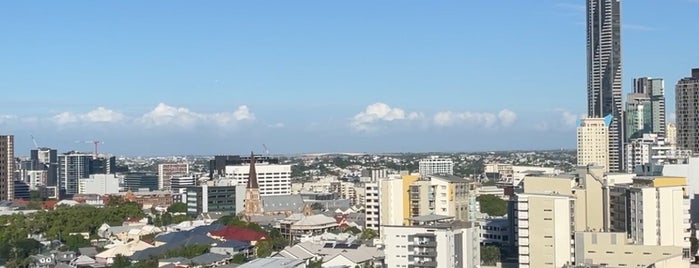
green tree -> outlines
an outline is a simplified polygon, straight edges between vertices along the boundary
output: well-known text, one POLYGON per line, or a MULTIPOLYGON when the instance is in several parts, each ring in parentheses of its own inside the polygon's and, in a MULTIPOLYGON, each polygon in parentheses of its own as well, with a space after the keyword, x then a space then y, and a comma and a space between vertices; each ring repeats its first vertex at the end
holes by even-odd
POLYGON ((507 202, 496 196, 492 195, 482 195, 477 197, 477 201, 479 202, 480 206, 480 211, 487 214, 491 216, 502 216, 507 214, 507 202))
POLYGON ((272 240, 262 240, 257 242, 256 247, 256 254, 258 258, 262 258, 267 257, 271 255, 273 249, 273 245, 271 241, 272 240))
POLYGON ((494 246, 481 246, 480 251, 482 265, 495 265, 500 259, 500 250, 498 247, 494 246))
POLYGON ((126 268, 131 266, 132 265, 130 260, 126 257, 120 254, 118 255, 116 255, 111 266, 111 268, 126 268))
POLYGON ((182 257, 191 258, 207 253, 212 245, 190 245, 186 246, 173 250, 169 250, 164 254, 163 258, 182 257))
POLYGON ((353 226, 346 228, 344 231, 344 232, 353 234, 355 235, 361 233, 362 231, 358 228, 354 226, 353 226))
POLYGON ((88 246, 90 245, 90 241, 86 239, 81 235, 69 235, 64 238, 64 243, 68 248, 69 250, 73 251, 77 251, 79 248, 88 246))
POLYGON ((247 262, 248 261, 246 256, 244 254, 238 253, 233 256, 232 263, 237 264, 242 264, 247 262))
POLYGON ((179 202, 175 202, 177 203, 174 203, 167 208, 167 211, 171 213, 186 213, 187 211, 187 206, 185 203, 179 202))
POLYGON ((371 240, 377 237, 377 234, 375 230, 369 228, 365 228, 362 232, 360 238, 364 240, 371 240))
POLYGON ((38 190, 30 190, 30 200, 33 201, 44 201, 44 197, 43 199, 41 192, 38 190))

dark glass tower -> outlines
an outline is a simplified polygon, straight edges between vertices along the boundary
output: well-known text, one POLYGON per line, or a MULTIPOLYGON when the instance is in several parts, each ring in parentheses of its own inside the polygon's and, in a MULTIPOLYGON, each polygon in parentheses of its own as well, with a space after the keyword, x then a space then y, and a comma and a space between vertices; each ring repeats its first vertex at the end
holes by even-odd
POLYGON ((623 154, 622 99, 621 29, 620 0, 587 0, 587 67, 588 83, 587 87, 588 97, 588 116, 600 118, 611 115, 612 119, 609 128, 609 170, 613 172, 623 170, 623 154))

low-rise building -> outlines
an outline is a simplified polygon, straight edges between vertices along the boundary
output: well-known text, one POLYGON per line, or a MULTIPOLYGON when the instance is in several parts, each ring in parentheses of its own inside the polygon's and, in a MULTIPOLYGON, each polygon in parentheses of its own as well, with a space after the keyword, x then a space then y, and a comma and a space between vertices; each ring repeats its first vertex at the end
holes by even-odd
POLYGON ((689 267, 689 261, 683 259, 683 248, 672 246, 661 246, 639 245, 634 244, 633 240, 627 239, 626 233, 596 232, 576 232, 574 237, 575 239, 575 263, 578 265, 599 265, 605 267, 653 267, 678 268, 689 267))

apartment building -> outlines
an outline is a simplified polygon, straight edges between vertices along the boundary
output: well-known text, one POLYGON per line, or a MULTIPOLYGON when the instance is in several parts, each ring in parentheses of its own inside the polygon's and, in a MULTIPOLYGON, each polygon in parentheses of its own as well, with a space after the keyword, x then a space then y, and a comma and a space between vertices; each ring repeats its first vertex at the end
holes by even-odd
POLYGON ((437 223, 420 226, 383 226, 383 233, 381 238, 384 249, 386 267, 391 268, 423 267, 456 268, 469 268, 480 267, 480 256, 479 227, 472 223, 455 221, 448 223, 437 223))
POLYGON ((89 176, 89 178, 79 180, 79 184, 78 191, 79 194, 94 194, 105 195, 112 194, 120 192, 119 181, 121 179, 114 174, 94 174, 89 176))
POLYGON ((514 215, 516 226, 515 232, 519 254, 518 261, 520 268, 557 268, 572 262, 574 256, 572 250, 573 245, 570 238, 574 227, 574 213, 571 208, 574 207, 574 199, 571 195, 553 194, 534 194, 520 193, 515 195, 516 210, 514 215))
POLYGON ((683 251, 681 247, 669 246, 641 245, 634 244, 632 239, 627 239, 627 233, 607 232, 576 232, 574 236, 575 246, 575 264, 592 266, 596 265, 604 267, 634 267, 677 268, 686 268, 690 267, 690 263, 683 258, 683 251))
POLYGON ((161 190, 172 190, 171 183, 173 178, 179 177, 183 177, 189 174, 189 164, 185 162, 181 163, 166 163, 158 165, 158 188, 161 190))
MULTIPOLYGON (((271 164, 268 162, 255 162, 258 183, 261 196, 286 195, 291 195, 291 165, 271 164)), ((225 177, 235 179, 239 185, 246 185, 249 175, 249 165, 229 165, 225 167, 225 177)))
POLYGON ((434 214, 438 215, 453 216, 456 220, 467 221, 476 221, 479 209, 476 202, 477 192, 476 185, 473 181, 451 175, 431 175, 429 178, 434 190, 434 214))
POLYGON ((372 229, 378 233, 380 228, 381 211, 380 206, 380 191, 378 182, 373 182, 371 183, 365 183, 365 194, 363 203, 365 207, 365 228, 372 229))
POLYGON ((610 155, 609 150, 610 146, 609 143, 608 122, 606 122, 604 118, 586 118, 581 120, 580 124, 577 129, 577 166, 584 166, 592 164, 605 167, 605 171, 609 171, 609 157, 610 155))
POLYGON ((442 158, 438 156, 431 156, 424 159, 419 160, 419 173, 422 177, 435 174, 444 174, 453 175, 453 169, 454 165, 452 160, 448 158, 442 158))
POLYGON ((14 152, 14 135, 0 135, 0 200, 14 200, 14 172, 15 165, 14 152))
POLYGON ((676 99, 675 103, 676 123, 676 136, 677 146, 681 149, 690 150, 694 152, 699 152, 699 67, 691 70, 691 77, 687 77, 682 79, 677 82, 675 90, 675 95, 676 99))

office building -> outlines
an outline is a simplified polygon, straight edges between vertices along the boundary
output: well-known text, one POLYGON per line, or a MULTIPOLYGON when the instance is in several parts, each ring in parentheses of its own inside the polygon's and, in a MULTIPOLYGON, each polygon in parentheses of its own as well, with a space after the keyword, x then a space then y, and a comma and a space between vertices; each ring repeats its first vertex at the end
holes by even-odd
POLYGON ((139 172, 132 172, 124 174, 122 187, 123 191, 141 192, 146 191, 154 191, 158 190, 158 176, 154 174, 139 172))
POLYGON ((636 243, 641 245, 674 246, 682 248, 686 258, 690 258, 690 202, 687 187, 687 179, 682 177, 638 177, 633 180, 633 184, 629 190, 628 212, 629 226, 628 234, 636 243))
POLYGON ((196 184, 196 179, 192 176, 174 176, 169 180, 170 182, 170 190, 175 193, 180 191, 180 189, 183 189, 188 187, 193 186, 196 184))
POLYGON ((80 179, 89 178, 91 164, 94 156, 90 153, 83 153, 72 151, 58 156, 58 171, 59 189, 62 194, 70 195, 77 194, 79 189, 78 188, 80 179))
MULTIPOLYGON (((226 166, 233 166, 249 164, 252 158, 248 157, 242 157, 238 155, 216 155, 213 159, 209 161, 209 168, 210 172, 209 177, 213 179, 214 178, 221 177, 225 176, 226 172, 226 166)), ((265 162, 271 164, 279 164, 279 159, 261 156, 254 156, 258 163, 265 162)))
POLYGON ((608 136, 608 170, 617 172, 623 170, 623 155, 622 98, 621 22, 620 0, 587 0, 587 73, 588 117, 599 118, 610 117, 608 136))
POLYGON ((204 213, 215 212, 221 212, 227 214, 236 215, 244 210, 245 185, 227 186, 210 186, 205 184, 200 186, 191 186, 186 188, 187 214, 194 216, 204 213))
POLYGON ((389 268, 407 267, 464 268, 480 267, 480 256, 479 227, 472 223, 455 221, 446 223, 435 223, 419 226, 396 226, 386 225, 382 226, 383 232, 381 238, 384 248, 385 262, 389 268))
POLYGON ((14 200, 14 183, 15 169, 14 146, 14 135, 0 135, 0 200, 14 200))
POLYGON ((119 181, 121 179, 114 174, 92 174, 87 178, 79 180, 79 194, 96 194, 103 195, 114 194, 120 192, 119 181))
POLYGON ((608 123, 609 119, 599 118, 586 118, 581 120, 580 124, 577 129, 577 166, 584 166, 592 164, 602 166, 608 171, 610 170, 609 145, 608 123))
MULTIPOLYGON (((256 176, 261 196, 282 195, 287 195, 291 194, 291 165, 272 164, 268 162, 256 162, 264 160, 262 158, 255 158, 255 165, 257 173, 256 176)), ((230 165, 225 167, 225 177, 235 179, 239 185, 246 185, 248 181, 250 168, 246 165, 230 165)))
POLYGON ((663 79, 657 78, 644 77, 634 79, 634 92, 628 95, 627 99, 625 120, 626 122, 625 131, 627 141, 632 139, 641 137, 643 134, 652 133, 664 137, 666 133, 666 118, 664 90, 664 83, 663 79))
POLYGON ((90 174, 110 174, 115 173, 116 167, 116 157, 113 156, 109 157, 102 156, 98 157, 93 157, 90 163, 90 174))
POLYGON ((58 157, 57 150, 49 148, 42 147, 40 148, 30 150, 30 158, 33 167, 32 170, 37 171, 39 170, 46 171, 45 175, 46 177, 45 186, 49 186, 53 187, 58 186, 58 157))
POLYGON ((690 150, 694 152, 699 152, 699 67, 692 70, 692 76, 679 80, 676 86, 675 96, 676 98, 676 107, 675 111, 676 115, 676 136, 677 146, 681 149, 690 150))
POLYGON ((419 160, 419 174, 424 177, 429 175, 436 174, 442 174, 453 175, 453 169, 454 165, 452 160, 448 158, 442 158, 438 156, 431 156, 424 159, 419 160))
POLYGON ((189 163, 167 163, 163 164, 158 164, 158 188, 161 190, 172 190, 171 184, 171 180, 176 177, 183 177, 189 174, 189 163))

